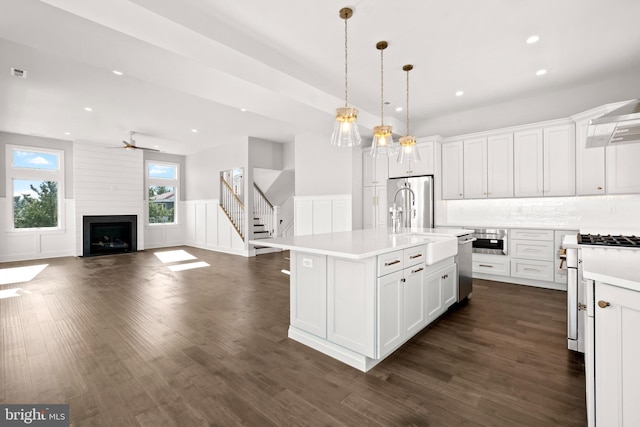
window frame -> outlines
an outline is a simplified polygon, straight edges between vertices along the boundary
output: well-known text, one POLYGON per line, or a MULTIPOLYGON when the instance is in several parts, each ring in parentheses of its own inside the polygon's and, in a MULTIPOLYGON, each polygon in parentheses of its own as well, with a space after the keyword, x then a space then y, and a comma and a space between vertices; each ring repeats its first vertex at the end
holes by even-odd
POLYGON ((165 227, 178 226, 180 219, 179 213, 180 175, 180 164, 175 162, 156 160, 146 160, 144 173, 145 177, 145 202, 146 200, 145 211, 146 225, 150 227, 165 227), (149 186, 159 186, 174 187, 174 222, 158 223, 151 223, 149 216, 149 186), (149 177, 149 169, 150 165, 169 166, 175 168, 175 179, 167 178, 149 177))
POLYGON ((30 233, 37 232, 46 233, 63 231, 65 228, 65 210, 64 206, 65 182, 64 183, 65 173, 64 169, 65 163, 63 150, 34 146, 7 144, 5 150, 5 169, 7 204, 8 215, 7 216, 7 231, 13 233, 30 233), (14 180, 53 181, 58 183, 57 194, 57 225, 54 227, 44 227, 16 228, 15 223, 13 203, 14 180), (13 162, 15 151, 21 151, 35 153, 41 153, 53 155, 57 157, 58 164, 56 170, 31 168, 15 167, 13 162))

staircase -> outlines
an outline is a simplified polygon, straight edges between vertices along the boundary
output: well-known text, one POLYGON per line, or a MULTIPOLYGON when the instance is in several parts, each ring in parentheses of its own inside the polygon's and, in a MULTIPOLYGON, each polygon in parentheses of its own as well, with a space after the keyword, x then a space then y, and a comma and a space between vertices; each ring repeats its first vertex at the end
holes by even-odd
MULTIPOLYGON (((257 217, 253 217, 253 235, 252 240, 256 240, 265 239, 271 238, 270 232, 266 228, 265 224, 261 223, 261 219, 257 217)), ((276 248, 272 248, 258 245, 254 245, 256 255, 267 253, 276 252, 280 252, 281 250, 276 248)))

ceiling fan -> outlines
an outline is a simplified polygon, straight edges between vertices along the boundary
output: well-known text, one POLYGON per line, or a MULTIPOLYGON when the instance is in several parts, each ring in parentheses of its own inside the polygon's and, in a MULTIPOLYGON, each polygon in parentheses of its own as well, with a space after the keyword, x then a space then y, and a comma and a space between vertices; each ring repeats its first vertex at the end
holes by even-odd
MULTIPOLYGON (((137 146, 133 136, 137 133, 133 131, 130 131, 129 138, 128 142, 124 140, 121 142, 125 145, 124 146, 119 148, 121 148, 135 150, 142 150, 158 152, 161 150, 149 148, 137 146)), ((112 147, 115 148, 117 147, 112 147)))

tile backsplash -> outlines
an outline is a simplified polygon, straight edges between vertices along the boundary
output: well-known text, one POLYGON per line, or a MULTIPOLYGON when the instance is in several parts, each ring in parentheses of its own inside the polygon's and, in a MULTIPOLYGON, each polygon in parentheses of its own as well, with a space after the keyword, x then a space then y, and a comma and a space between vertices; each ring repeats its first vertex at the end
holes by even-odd
POLYGON ((608 195, 602 196, 497 199, 477 200, 446 200, 437 202, 439 215, 437 226, 462 226, 471 227, 476 226, 517 228, 518 227, 546 227, 558 229, 578 229, 587 233, 640 234, 640 195, 608 195))

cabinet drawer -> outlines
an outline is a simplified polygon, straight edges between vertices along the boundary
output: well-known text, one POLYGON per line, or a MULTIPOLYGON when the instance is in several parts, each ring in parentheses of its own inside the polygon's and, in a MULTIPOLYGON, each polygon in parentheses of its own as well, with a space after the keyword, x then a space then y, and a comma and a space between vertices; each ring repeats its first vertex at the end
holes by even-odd
POLYGON ((511 276, 516 277, 540 280, 545 281, 554 281, 554 263, 551 261, 535 261, 512 259, 511 262, 511 276))
POLYGON ((424 262, 426 257, 426 246, 424 245, 405 249, 403 254, 404 266, 406 268, 424 262))
POLYGON ((524 229, 511 229, 511 238, 514 239, 539 240, 546 241, 554 241, 554 230, 546 230, 524 229))
POLYGON ((504 255, 502 260, 498 259, 491 259, 489 260, 477 259, 474 255, 472 263, 472 271, 475 273, 491 274, 493 275, 510 276, 510 259, 504 255))
POLYGON ((555 253, 553 241, 518 240, 511 240, 511 250, 510 255, 514 258, 519 258, 535 260, 553 261, 555 253))
POLYGON ((378 256, 378 263, 377 272, 379 277, 404 269, 404 253, 402 249, 397 251, 391 252, 384 254, 378 256))

